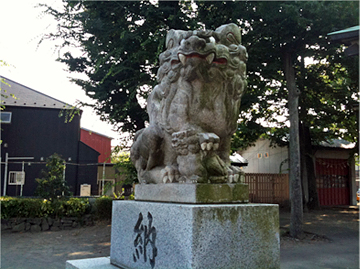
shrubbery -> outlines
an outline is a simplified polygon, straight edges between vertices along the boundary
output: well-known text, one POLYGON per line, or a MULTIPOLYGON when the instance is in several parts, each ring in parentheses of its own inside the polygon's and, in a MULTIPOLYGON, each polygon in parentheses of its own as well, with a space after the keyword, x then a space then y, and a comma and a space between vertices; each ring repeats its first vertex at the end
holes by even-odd
MULTIPOLYGON (((48 217, 58 219, 65 217, 73 217, 80 218, 87 214, 92 214, 95 220, 110 220, 112 212, 112 202, 114 198, 105 196, 94 199, 96 200, 91 205, 88 198, 79 198, 57 199, 51 201, 41 198, 24 198, 4 197, 0 197, 1 209, 1 219, 20 218, 46 218, 48 217)), ((119 200, 123 200, 124 196, 119 197, 115 197, 119 200)), ((132 194, 128 199, 134 199, 132 194)))
POLYGON ((97 198, 94 205, 94 212, 97 219, 104 219, 108 220, 111 219, 112 211, 112 206, 113 198, 104 196, 100 198, 97 198))
MULTIPOLYGON (((101 197, 96 199, 94 206, 94 213, 97 219, 111 219, 112 213, 112 204, 113 200, 123 200, 126 198, 125 197, 121 195, 117 196, 118 195, 114 194, 115 197, 114 198, 106 196, 101 197)), ((134 195, 131 195, 127 198, 130 200, 134 200, 134 195)))
POLYGON ((56 200, 52 202, 48 200, 39 198, 22 198, 4 197, 0 197, 1 207, 1 219, 20 218, 42 218, 49 217, 53 218, 72 217, 77 217, 79 218, 86 214, 90 213, 90 207, 89 200, 84 198, 72 198, 61 200, 56 200))

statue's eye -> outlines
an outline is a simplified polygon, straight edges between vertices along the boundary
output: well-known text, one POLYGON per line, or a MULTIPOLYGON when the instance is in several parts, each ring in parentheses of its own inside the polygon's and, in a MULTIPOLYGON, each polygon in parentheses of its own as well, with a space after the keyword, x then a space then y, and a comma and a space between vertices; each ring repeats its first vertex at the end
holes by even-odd
POLYGON ((226 37, 229 42, 234 43, 238 43, 233 33, 231 32, 227 34, 226 37))
POLYGON ((231 51, 235 51, 239 50, 239 49, 238 45, 232 44, 231 45, 230 43, 229 48, 231 51))
POLYGON ((209 39, 210 43, 215 44, 216 42, 215 38, 211 36, 209 39))
POLYGON ((172 39, 170 39, 167 45, 167 48, 170 49, 174 46, 174 40, 172 39))

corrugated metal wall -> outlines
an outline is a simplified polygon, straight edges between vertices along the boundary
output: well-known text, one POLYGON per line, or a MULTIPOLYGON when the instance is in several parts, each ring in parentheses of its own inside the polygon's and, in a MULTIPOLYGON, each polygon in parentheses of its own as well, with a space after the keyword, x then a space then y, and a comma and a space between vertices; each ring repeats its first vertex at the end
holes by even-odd
POLYGON ((316 158, 316 168, 317 186, 320 204, 321 205, 350 205, 349 166, 348 160, 344 159, 334 159, 316 158))
POLYGON ((101 163, 111 163, 111 158, 110 160, 111 152, 111 138, 104 136, 101 135, 87 130, 81 129, 81 136, 80 140, 87 145, 99 152, 100 154, 98 158, 98 162, 101 163))

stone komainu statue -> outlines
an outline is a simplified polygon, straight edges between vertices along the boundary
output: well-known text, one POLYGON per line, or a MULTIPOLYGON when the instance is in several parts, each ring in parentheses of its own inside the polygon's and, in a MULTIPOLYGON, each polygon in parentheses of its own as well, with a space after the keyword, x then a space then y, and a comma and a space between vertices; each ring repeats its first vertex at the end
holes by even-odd
POLYGON ((166 51, 159 55, 160 63, 157 78, 159 83, 153 90, 148 99, 147 109, 150 120, 150 125, 136 133, 134 142, 131 149, 131 158, 137 170, 140 183, 170 183, 175 182, 198 183, 218 183, 237 182, 240 171, 235 167, 230 166, 229 160, 231 136, 236 131, 241 99, 246 87, 246 69, 247 53, 245 48, 241 44, 241 35, 239 27, 234 24, 226 24, 213 31, 192 31, 170 30, 166 39, 166 51))

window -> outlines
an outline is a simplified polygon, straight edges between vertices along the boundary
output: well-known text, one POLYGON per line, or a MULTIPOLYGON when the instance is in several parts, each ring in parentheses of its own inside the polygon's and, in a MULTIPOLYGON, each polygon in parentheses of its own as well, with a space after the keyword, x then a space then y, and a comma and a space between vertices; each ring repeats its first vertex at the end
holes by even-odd
POLYGON ((19 171, 10 171, 9 174, 9 185, 24 185, 25 181, 25 172, 19 171))
POLYGON ((9 123, 7 124, 11 123, 11 120, 12 112, 2 112, 0 113, 1 115, 1 121, 2 125, 4 123, 9 123))

